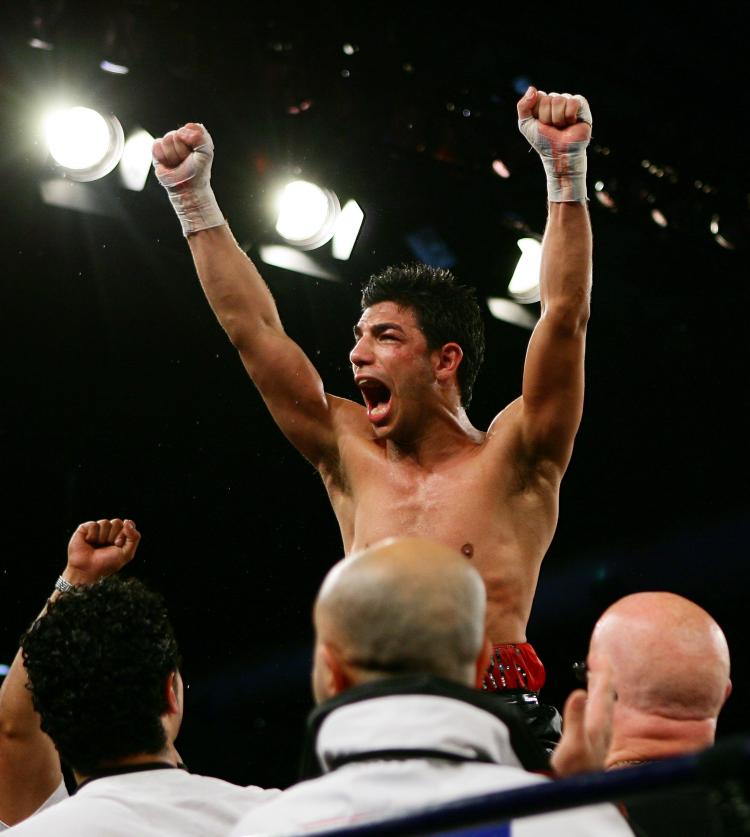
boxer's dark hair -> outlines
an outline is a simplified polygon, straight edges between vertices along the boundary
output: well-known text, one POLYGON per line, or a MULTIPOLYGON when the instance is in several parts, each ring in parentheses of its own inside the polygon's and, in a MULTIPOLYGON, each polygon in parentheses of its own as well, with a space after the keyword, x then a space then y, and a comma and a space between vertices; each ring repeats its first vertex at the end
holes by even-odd
POLYGON ((449 342, 456 342, 464 352, 457 371, 457 379, 463 407, 469 407, 475 381, 484 356, 485 345, 484 326, 474 288, 459 284, 449 270, 418 263, 389 267, 370 278, 363 288, 361 302, 362 310, 378 303, 389 301, 414 310, 419 325, 426 338, 429 349, 434 350, 449 342))
POLYGON ((173 631, 161 597, 135 579, 123 580, 113 576, 86 587, 77 587, 50 603, 46 614, 36 621, 20 641, 34 707, 41 717, 41 729, 49 735, 63 760, 80 773, 86 774, 129 755, 159 752, 167 743, 160 717, 167 709, 166 685, 168 676, 179 668, 179 653, 173 631))

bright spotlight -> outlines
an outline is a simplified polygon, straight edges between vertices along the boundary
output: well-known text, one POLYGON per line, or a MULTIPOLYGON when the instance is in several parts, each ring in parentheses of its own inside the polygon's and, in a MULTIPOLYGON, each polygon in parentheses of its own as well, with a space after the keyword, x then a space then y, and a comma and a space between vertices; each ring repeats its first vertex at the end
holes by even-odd
POLYGON ((531 330, 536 326, 537 318, 529 310, 518 303, 507 299, 496 297, 491 297, 486 300, 491 313, 496 319, 531 330))
POLYGON ((307 181, 295 181, 288 184, 282 192, 279 201, 279 212, 276 224, 276 230, 285 240, 301 249, 311 250, 321 246, 330 240, 334 234, 340 213, 340 205, 337 196, 330 190, 321 188, 307 181))
POLYGON ((341 281, 337 275, 316 262, 313 257, 295 248, 282 245, 260 245, 259 252, 261 259, 266 263, 293 272, 311 276, 331 281, 341 281))
POLYGON ((344 206, 338 221, 332 242, 332 254, 334 258, 341 260, 349 259, 364 219, 364 213, 355 200, 349 200, 344 206))
POLYGON ((34 37, 28 41, 28 44, 31 48, 38 49, 45 51, 50 51, 54 50, 54 44, 48 41, 38 38, 34 37))
POLYGON ((595 198, 605 207, 612 210, 616 210, 616 204, 610 193, 606 191, 604 182, 600 180, 595 182, 595 198))
POLYGON ((146 130, 139 129, 129 136, 125 144, 119 167, 120 180, 125 188, 135 191, 141 191, 145 186, 152 163, 152 148, 154 139, 146 130))
POLYGON ((126 65, 120 64, 106 60, 102 60, 99 65, 102 70, 111 74, 120 75, 125 75, 129 73, 129 69, 126 65))
POLYGON ((509 170, 503 161, 499 159, 495 159, 492 163, 492 168, 495 173, 502 178, 506 179, 510 177, 510 172, 509 170))
POLYGON ((512 277, 508 286, 508 292, 515 299, 525 304, 540 301, 539 288, 541 261, 541 242, 533 238, 522 238, 517 241, 521 254, 512 277))
POLYGON ((714 236, 715 241, 723 248, 729 250, 735 250, 735 245, 719 233, 714 236))
POLYGON ((44 133, 50 154, 57 165, 69 178, 80 181, 88 181, 98 179, 109 173, 117 164, 122 154, 124 143, 122 127, 114 115, 104 116, 89 108, 77 106, 52 112, 44 121, 44 133))

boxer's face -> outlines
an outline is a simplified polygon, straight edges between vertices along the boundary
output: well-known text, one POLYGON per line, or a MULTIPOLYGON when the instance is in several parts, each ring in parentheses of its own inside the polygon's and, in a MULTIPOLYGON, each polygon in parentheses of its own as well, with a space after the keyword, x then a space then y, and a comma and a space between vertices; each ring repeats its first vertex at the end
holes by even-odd
POLYGON ((420 416, 429 402, 429 394, 436 381, 433 372, 433 353, 428 350, 426 338, 418 325, 413 309, 399 307, 395 302, 381 302, 366 309, 354 329, 355 344, 350 354, 355 383, 360 389, 366 406, 368 418, 377 437, 384 438, 409 434, 417 431, 420 416))

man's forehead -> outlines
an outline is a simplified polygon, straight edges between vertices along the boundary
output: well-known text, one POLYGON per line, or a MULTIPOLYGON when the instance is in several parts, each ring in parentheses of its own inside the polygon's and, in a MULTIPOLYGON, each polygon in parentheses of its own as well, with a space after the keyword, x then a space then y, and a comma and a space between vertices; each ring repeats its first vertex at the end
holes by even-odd
POLYGON ((409 306, 403 306, 391 301, 385 301, 373 305, 365 309, 359 319, 357 326, 372 326, 378 323, 388 321, 398 323, 405 326, 411 326, 418 327, 416 315, 413 308, 409 306))

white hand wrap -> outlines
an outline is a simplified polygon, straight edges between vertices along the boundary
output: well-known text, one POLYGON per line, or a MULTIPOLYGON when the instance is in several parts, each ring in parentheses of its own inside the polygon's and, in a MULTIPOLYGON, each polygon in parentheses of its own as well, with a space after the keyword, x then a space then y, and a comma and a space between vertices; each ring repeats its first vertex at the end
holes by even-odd
MULTIPOLYGON (((519 129, 542 159, 547 177, 548 198, 550 202, 583 202, 587 201, 586 177, 587 165, 586 150, 589 140, 563 143, 554 142, 540 132, 538 120, 532 116, 519 120, 519 129)), ((572 97, 568 94, 553 94, 577 99, 580 107, 577 116, 578 121, 592 125, 591 109, 583 96, 577 95, 572 97)))
MULTIPOLYGON (((156 178, 165 187, 182 227, 185 237, 201 230, 224 225, 226 221, 218 205, 210 184, 210 176, 214 145, 208 132, 203 128, 204 140, 179 166, 165 171, 156 178)), ((155 169, 159 164, 154 160, 155 169)))

